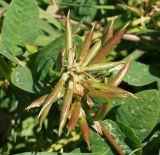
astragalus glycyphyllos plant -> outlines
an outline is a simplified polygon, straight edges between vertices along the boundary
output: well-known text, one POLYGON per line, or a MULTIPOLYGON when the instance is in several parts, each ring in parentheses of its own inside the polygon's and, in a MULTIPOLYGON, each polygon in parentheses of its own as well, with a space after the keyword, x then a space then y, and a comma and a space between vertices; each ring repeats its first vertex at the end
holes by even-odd
POLYGON ((115 46, 119 42, 123 35, 125 31, 127 24, 114 34, 113 33, 113 23, 111 24, 102 45, 101 40, 99 40, 93 43, 94 26, 85 38, 79 54, 80 55, 76 57, 75 51, 76 47, 72 41, 72 31, 69 16, 67 16, 66 23, 66 28, 65 35, 66 39, 64 47, 60 52, 61 58, 59 61, 61 68, 61 76, 59 80, 56 85, 50 93, 46 95, 42 96, 29 105, 26 109, 29 110, 36 107, 43 105, 38 117, 40 122, 41 127, 49 112, 52 105, 61 98, 63 98, 63 102, 61 106, 61 112, 59 122, 59 127, 58 131, 59 137, 63 131, 65 124, 68 130, 68 135, 76 127, 80 127, 83 137, 89 147, 90 147, 90 140, 89 127, 92 126, 96 130, 99 135, 104 135, 119 153, 119 154, 123 154, 122 150, 117 145, 104 127, 101 121, 106 115, 108 111, 108 103, 104 103, 100 109, 96 112, 93 111, 94 104, 92 98, 92 97, 108 99, 116 98, 131 97, 135 97, 133 94, 118 87, 129 67, 132 60, 127 61, 107 62, 103 61, 108 54, 115 46), (112 81, 109 80, 109 76, 113 68, 119 70, 112 81), (90 123, 86 123, 88 118, 90 119, 90 123))

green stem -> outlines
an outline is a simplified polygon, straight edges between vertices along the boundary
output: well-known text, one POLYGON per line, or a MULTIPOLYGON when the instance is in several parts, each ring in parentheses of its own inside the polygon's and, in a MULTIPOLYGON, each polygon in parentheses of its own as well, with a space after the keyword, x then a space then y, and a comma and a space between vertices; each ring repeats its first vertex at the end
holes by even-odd
POLYGON ((116 8, 116 6, 110 5, 91 5, 87 4, 89 5, 86 4, 84 5, 72 3, 60 2, 56 2, 60 5, 62 5, 74 7, 91 7, 97 9, 102 9, 111 10, 115 10, 116 8))

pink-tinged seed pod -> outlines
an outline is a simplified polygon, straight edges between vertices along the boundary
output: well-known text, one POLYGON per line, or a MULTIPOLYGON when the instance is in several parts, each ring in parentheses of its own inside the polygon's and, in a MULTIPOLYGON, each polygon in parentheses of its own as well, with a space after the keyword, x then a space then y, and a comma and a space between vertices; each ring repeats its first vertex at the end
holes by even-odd
POLYGON ((73 107, 72 113, 70 119, 68 127, 68 134, 74 129, 78 121, 80 113, 81 104, 78 100, 77 103, 76 101, 73 107))
POLYGON ((62 77, 55 87, 52 91, 48 96, 44 103, 44 105, 39 113, 38 118, 39 118, 40 126, 41 127, 44 121, 48 114, 51 107, 53 103, 54 102, 56 101, 60 94, 63 88, 63 86, 65 82, 68 78, 68 74, 66 73, 65 72, 62 76, 62 77))
POLYGON ((91 89, 87 92, 89 96, 94 97, 102 98, 107 99, 112 99, 121 98, 128 97, 132 96, 133 97, 131 94, 126 93, 122 93, 108 92, 97 90, 91 90, 91 89))
POLYGON ((104 58, 105 60, 105 58, 111 51, 119 42, 123 36, 124 33, 128 24, 126 25, 120 29, 120 30, 113 35, 113 37, 108 40, 101 49, 96 55, 91 62, 91 64, 95 64, 100 63, 104 58))
POLYGON ((86 83, 88 83, 88 89, 92 89, 91 88, 102 91, 107 92, 118 93, 119 94, 120 93, 126 95, 131 96, 135 98, 137 97, 133 94, 129 92, 118 87, 114 86, 110 84, 107 84, 98 82, 91 80, 87 80, 86 83))
POLYGON ((29 110, 33 108, 41 106, 44 102, 48 95, 47 93, 46 95, 44 95, 33 101, 25 110, 29 110))
POLYGON ((60 136, 62 132, 62 131, 68 117, 70 106, 72 102, 73 92, 74 94, 73 86, 73 82, 71 81, 69 81, 69 85, 67 90, 66 95, 64 98, 64 99, 61 112, 60 116, 59 127, 59 133, 58 131, 59 135, 60 136))
POLYGON ((106 43, 113 35, 114 27, 113 29, 114 21, 113 19, 110 25, 108 30, 104 36, 103 43, 106 43))
POLYGON ((122 81, 124 77, 127 73, 131 64, 131 60, 129 60, 122 68, 117 74, 113 80, 112 79, 111 85, 116 86, 118 86, 122 81))
POLYGON ((83 60, 86 56, 90 47, 92 41, 93 35, 94 31, 93 33, 94 29, 94 24, 91 30, 87 35, 85 38, 85 39, 82 46, 80 50, 80 55, 78 61, 79 59, 79 63, 82 63, 83 60))
POLYGON ((84 115, 82 114, 80 117, 80 127, 83 138, 86 142, 88 146, 89 149, 90 147, 90 134, 88 124, 84 115))

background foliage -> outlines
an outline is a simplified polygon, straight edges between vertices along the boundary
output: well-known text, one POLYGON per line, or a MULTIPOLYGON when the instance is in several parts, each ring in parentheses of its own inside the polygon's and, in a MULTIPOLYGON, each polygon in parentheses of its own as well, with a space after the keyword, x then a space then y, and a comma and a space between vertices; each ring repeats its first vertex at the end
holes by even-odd
MULTIPOLYGON (((126 59, 126 57, 132 57, 134 61, 131 66, 120 87, 121 87, 135 94, 139 99, 127 98, 123 99, 109 100, 110 105, 110 109, 108 114, 103 121, 110 134, 114 137, 116 141, 126 154, 147 155, 158 155, 160 151, 160 60, 160 4, 158 0, 151 1, 145 0, 114 1, 110 0, 36 0, 0 0, 0 26, 1 30, 0 41, 0 154, 22 154, 29 155, 35 152, 40 152, 36 154, 58 154, 53 152, 60 152, 61 148, 70 155, 77 153, 78 155, 82 153, 96 155, 114 155, 116 153, 110 144, 104 140, 91 130, 91 136, 92 152, 88 151, 84 142, 79 134, 79 131, 74 131, 68 137, 64 134, 60 139, 57 135, 57 123, 59 115, 57 107, 53 107, 41 131, 40 131, 37 118, 38 110, 27 112, 25 109, 31 101, 51 90, 59 77, 59 72, 52 68, 57 68, 56 62, 59 51, 64 46, 64 23, 66 14, 70 9, 74 35, 74 41, 78 48, 80 47, 85 35, 90 29, 92 24, 96 22, 96 32, 94 37, 101 37, 108 27, 111 21, 115 19, 114 29, 116 30, 123 25, 129 22, 128 29, 121 42, 110 54, 106 61, 126 59)), ((99 99, 95 99, 95 105, 98 109, 103 101, 99 99)))

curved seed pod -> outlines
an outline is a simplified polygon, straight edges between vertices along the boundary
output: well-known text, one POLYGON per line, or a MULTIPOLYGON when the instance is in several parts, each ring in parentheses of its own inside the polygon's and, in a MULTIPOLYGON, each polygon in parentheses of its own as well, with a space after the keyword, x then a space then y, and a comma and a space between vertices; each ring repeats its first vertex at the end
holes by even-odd
POLYGON ((85 67, 81 67, 77 68, 76 72, 77 70, 77 72, 92 71, 96 71, 108 69, 118 66, 118 65, 126 63, 126 61, 121 61, 117 62, 109 62, 105 63, 95 64, 89 65, 85 67))
POLYGON ((79 63, 81 63, 83 60, 85 56, 86 56, 92 41, 94 28, 94 24, 91 30, 87 35, 85 38, 85 39, 82 46, 80 50, 80 55, 78 61, 79 59, 79 63))
POLYGON ((113 35, 113 31, 114 31, 113 27, 114 23, 114 19, 113 19, 110 25, 108 30, 104 36, 103 43, 106 43, 113 35))
POLYGON ((88 93, 88 95, 92 97, 96 97, 108 99, 114 99, 119 98, 130 97, 131 95, 130 94, 122 93, 108 92, 103 91, 95 90, 90 89, 87 93, 88 93))
POLYGON ((80 130, 81 128, 82 135, 88 146, 90 149, 90 135, 89 128, 85 117, 81 112, 80 121, 80 130))
POLYGON ((113 80, 112 79, 111 85, 116 86, 118 86, 122 81, 124 77, 128 71, 129 68, 131 64, 131 60, 129 60, 122 68, 117 74, 113 80))
POLYGON ((62 92, 63 86, 68 77, 68 74, 66 73, 65 72, 62 76, 61 80, 59 81, 53 90, 49 95, 45 101, 44 105, 40 112, 38 116, 40 123, 40 127, 41 127, 43 122, 48 114, 49 111, 53 103, 54 102, 55 102, 60 94, 61 90, 62 92))
POLYGON ((87 55, 86 56, 83 61, 82 66, 84 66, 88 65, 91 60, 92 60, 99 50, 101 46, 101 42, 99 39, 99 41, 95 43, 91 49, 89 50, 87 55))
POLYGON ((70 18, 69 17, 70 13, 69 11, 66 19, 66 25, 65 23, 66 27, 65 31, 66 35, 66 46, 65 46, 67 53, 67 59, 68 57, 68 53, 70 49, 71 49, 73 45, 72 44, 72 31, 71 27, 70 18))
POLYGON ((78 121, 79 116, 80 112, 81 104, 78 100, 74 105, 71 116, 68 127, 68 134, 74 129, 78 121))
POLYGON ((68 115, 70 106, 72 102, 73 92, 74 94, 73 86, 73 82, 71 81, 70 80, 66 95, 64 99, 61 112, 60 116, 59 127, 59 132, 58 130, 59 136, 60 136, 62 132, 62 130, 66 122, 68 115))
POLYGON ((103 120, 105 117, 109 110, 109 103, 104 103, 98 111, 92 118, 94 121, 103 120))
POLYGON ((47 97, 49 95, 47 94, 45 95, 44 95, 33 101, 25 110, 29 110, 33 108, 41 106, 47 97))
POLYGON ((102 123, 100 122, 101 129, 103 134, 107 141, 110 141, 108 142, 112 145, 119 155, 125 155, 119 146, 112 137, 102 123))
POLYGON ((91 64, 96 64, 100 62, 104 59, 105 59, 105 58, 109 53, 119 42, 123 36, 124 33, 128 24, 123 27, 117 32, 113 35, 113 37, 108 40, 101 49, 96 55, 91 62, 91 64))

